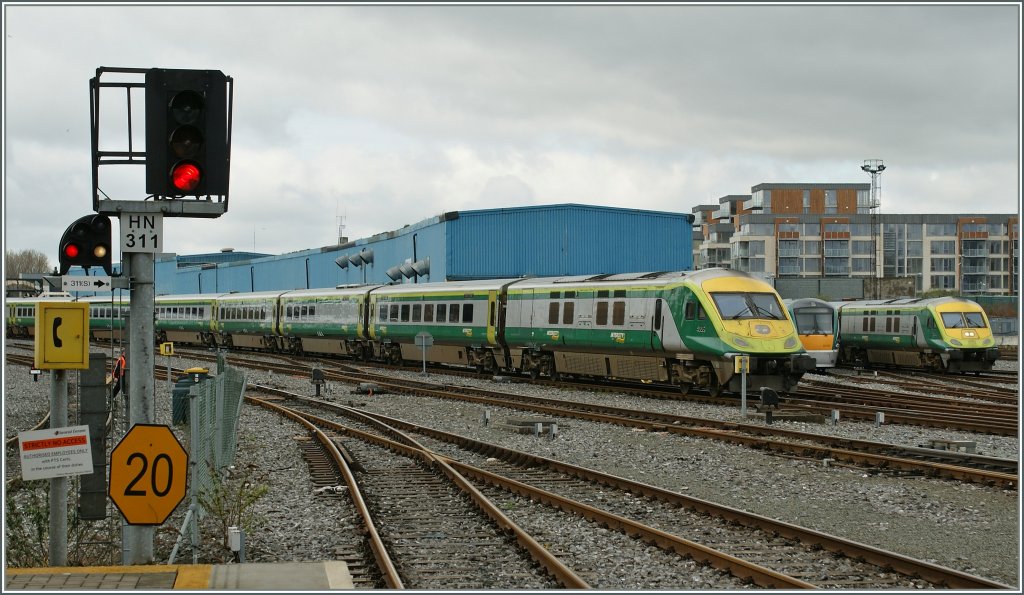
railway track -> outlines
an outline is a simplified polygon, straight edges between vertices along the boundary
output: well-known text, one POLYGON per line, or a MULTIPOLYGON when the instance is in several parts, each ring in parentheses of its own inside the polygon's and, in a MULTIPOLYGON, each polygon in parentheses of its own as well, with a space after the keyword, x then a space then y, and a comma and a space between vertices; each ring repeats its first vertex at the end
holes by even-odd
MULTIPOLYGON (((783 456, 813 460, 828 460, 873 472, 939 477, 1016 489, 1019 479, 1017 461, 963 452, 882 443, 821 435, 756 424, 745 424, 632 409, 626 409, 582 402, 524 396, 508 392, 442 385, 431 382, 395 379, 383 374, 369 372, 339 362, 325 362, 331 368, 322 368, 326 379, 356 384, 370 382, 386 389, 430 397, 465 400, 496 407, 511 407, 557 417, 575 418, 666 432, 732 443, 783 456)), ((243 357, 232 357, 232 364, 292 375, 310 376, 309 361, 285 358, 289 363, 271 364, 263 360, 247 362, 243 357)), ((871 419, 876 411, 865 406, 855 410, 848 406, 842 414, 871 419)), ((889 407, 886 414, 887 421, 899 423, 904 418, 889 407)), ((789 407, 816 410, 820 405, 801 403, 793 400, 789 407)), ((166 372, 157 368, 158 378, 166 372)))
MULTIPOLYGON (((409 440, 465 477, 469 477, 483 494, 518 513, 524 524, 537 514, 535 502, 584 518, 669 552, 693 557, 761 586, 795 588, 915 589, 936 586, 955 588, 1006 588, 988 580, 795 526, 647 485, 390 418, 261 386, 259 390, 286 397, 289 409, 321 426, 326 412, 345 417, 345 425, 356 429, 345 432, 380 436, 382 426, 416 434, 409 440)), ((607 569, 581 568, 578 574, 596 588, 608 588, 607 569)), ((556 543, 550 548, 567 558, 566 565, 575 568, 568 542, 564 552, 556 543)), ((558 531, 551 526, 543 537, 547 543, 558 531)), ((642 556, 632 557, 630 550, 622 550, 623 559, 650 559, 642 556)), ((415 507, 422 522, 424 505, 415 507)), ((666 588, 664 584, 641 588, 666 588)), ((268 401, 251 399, 262 405, 268 401)))

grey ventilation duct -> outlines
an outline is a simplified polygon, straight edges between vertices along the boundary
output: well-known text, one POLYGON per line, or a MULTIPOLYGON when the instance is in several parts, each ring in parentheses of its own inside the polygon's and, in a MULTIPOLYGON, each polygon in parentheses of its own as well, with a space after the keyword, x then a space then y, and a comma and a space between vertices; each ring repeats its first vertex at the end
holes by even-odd
POLYGON ((373 250, 362 250, 359 255, 364 263, 368 264, 372 264, 374 261, 374 255, 373 250))
POLYGON ((351 264, 356 267, 359 267, 363 265, 363 261, 359 253, 348 255, 348 259, 351 264))
POLYGON ((385 273, 392 281, 397 281, 401 280, 402 276, 401 271, 397 265, 386 270, 385 273))
POLYGON ((346 269, 349 265, 349 259, 345 256, 341 256, 334 260, 337 266, 342 269, 346 269))
POLYGON ((414 262, 411 266, 412 268, 418 276, 424 276, 429 274, 430 268, 429 257, 422 260, 414 262))
POLYGON ((401 274, 408 278, 412 278, 416 276, 416 273, 411 264, 407 263, 402 263, 399 267, 401 274))

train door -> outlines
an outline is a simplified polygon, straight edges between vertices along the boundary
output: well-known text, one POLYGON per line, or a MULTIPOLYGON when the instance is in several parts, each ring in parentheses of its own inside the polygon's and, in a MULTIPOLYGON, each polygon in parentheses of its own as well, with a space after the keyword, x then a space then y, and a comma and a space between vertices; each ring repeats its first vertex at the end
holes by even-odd
POLYGON ((664 331, 666 302, 653 292, 653 299, 643 300, 652 306, 651 321, 651 348, 656 351, 660 350, 664 350, 664 331))
POLYGON ((487 329, 487 341, 489 345, 496 345, 497 341, 496 337, 498 324, 498 309, 497 290, 488 290, 488 306, 487 329))

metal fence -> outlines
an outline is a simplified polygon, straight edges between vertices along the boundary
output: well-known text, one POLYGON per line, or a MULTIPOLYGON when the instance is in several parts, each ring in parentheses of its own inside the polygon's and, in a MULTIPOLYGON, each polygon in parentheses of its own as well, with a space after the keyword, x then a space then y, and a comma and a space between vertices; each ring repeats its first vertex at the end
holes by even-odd
POLYGON ((199 541, 198 530, 198 521, 206 515, 200 502, 200 494, 208 493, 214 489, 223 470, 233 464, 236 451, 238 422, 246 384, 246 374, 235 368, 219 365, 220 373, 191 387, 189 394, 190 446, 190 505, 179 534, 178 542, 172 550, 168 564, 173 564, 183 535, 189 535, 193 553, 193 562, 197 562, 199 541))

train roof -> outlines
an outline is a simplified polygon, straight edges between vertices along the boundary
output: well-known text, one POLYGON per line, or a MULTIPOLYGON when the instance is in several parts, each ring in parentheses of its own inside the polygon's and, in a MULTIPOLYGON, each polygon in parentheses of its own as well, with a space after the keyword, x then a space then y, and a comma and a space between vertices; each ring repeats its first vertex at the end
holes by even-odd
POLYGON ((835 306, 834 304, 818 298, 790 298, 783 300, 784 305, 791 310, 794 308, 823 307, 834 310, 835 306))
POLYGON ((250 292, 236 292, 221 294, 216 297, 216 301, 237 301, 260 300, 268 300, 275 299, 283 294, 288 292, 288 290, 274 290, 272 291, 250 292))
POLYGON ((899 298, 880 300, 859 300, 835 302, 829 302, 834 306, 840 309, 847 308, 883 308, 889 306, 902 306, 925 307, 954 302, 962 302, 967 305, 971 305, 975 307, 980 307, 976 302, 964 298, 947 296, 942 297, 924 298, 909 298, 905 297, 899 298))
POLYGON ((364 285, 335 288, 321 288, 294 290, 285 292, 281 296, 282 299, 289 299, 319 297, 344 296, 362 295, 371 290, 377 289, 383 286, 374 284, 376 285, 364 285))
POLYGON ((662 285, 681 280, 691 273, 680 271, 660 271, 658 272, 645 272, 610 274, 564 276, 560 277, 541 277, 524 279, 515 283, 510 289, 515 290, 525 289, 554 288, 570 285, 575 286, 618 286, 623 287, 634 286, 638 284, 651 285, 662 285))
POLYGON ((514 279, 500 279, 476 280, 430 283, 410 283, 382 286, 375 290, 371 295, 400 295, 428 293, 473 292, 496 290, 507 284, 518 281, 514 279))
POLYGON ((222 297, 222 296, 231 295, 227 293, 206 293, 202 294, 188 294, 162 295, 156 296, 155 300, 157 303, 162 302, 182 302, 187 301, 191 302, 200 301, 214 301, 222 297))

